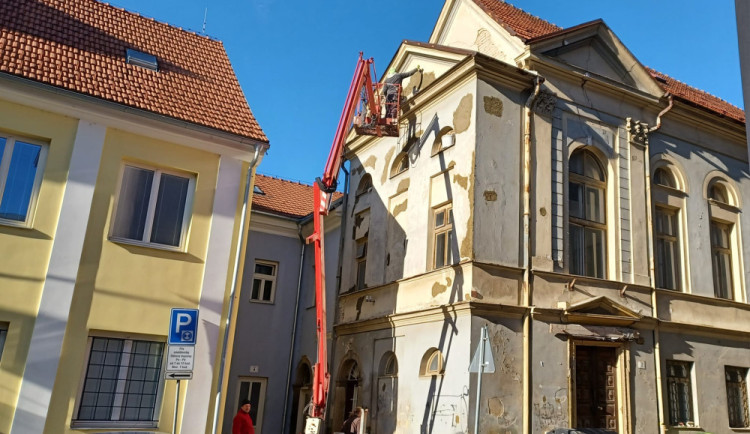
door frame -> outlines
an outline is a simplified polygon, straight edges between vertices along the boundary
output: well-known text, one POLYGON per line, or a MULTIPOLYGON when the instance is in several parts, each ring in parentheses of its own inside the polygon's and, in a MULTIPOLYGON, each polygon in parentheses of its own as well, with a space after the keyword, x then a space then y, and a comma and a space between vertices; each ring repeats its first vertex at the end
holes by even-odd
POLYGON ((577 427, 576 376, 576 366, 575 359, 577 346, 602 347, 615 348, 616 367, 617 407, 618 429, 618 433, 631 433, 631 428, 630 417, 631 413, 630 402, 630 394, 629 379, 631 370, 630 367, 630 351, 628 345, 620 342, 605 342, 592 340, 578 339, 570 339, 568 347, 569 357, 569 377, 568 400, 570 404, 568 407, 568 419, 573 427, 577 427))

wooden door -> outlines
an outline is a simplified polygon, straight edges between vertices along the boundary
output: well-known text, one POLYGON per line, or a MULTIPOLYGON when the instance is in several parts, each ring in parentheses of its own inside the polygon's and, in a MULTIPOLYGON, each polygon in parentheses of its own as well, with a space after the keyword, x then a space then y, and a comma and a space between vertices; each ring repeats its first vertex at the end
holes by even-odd
POLYGON ((576 346, 576 381, 576 428, 594 428, 605 429, 616 433, 618 427, 617 416, 617 386, 616 369, 617 361, 616 348, 606 347, 576 346))

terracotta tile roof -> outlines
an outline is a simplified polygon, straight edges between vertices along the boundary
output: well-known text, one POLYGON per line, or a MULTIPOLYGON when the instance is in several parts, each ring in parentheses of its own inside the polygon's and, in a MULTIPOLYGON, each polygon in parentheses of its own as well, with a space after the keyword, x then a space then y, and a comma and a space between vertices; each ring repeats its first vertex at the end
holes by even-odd
POLYGON ((698 89, 687 85, 673 78, 652 69, 646 68, 649 72, 656 80, 663 89, 671 94, 676 98, 693 105, 707 109, 721 115, 740 122, 745 122, 745 112, 741 109, 717 97, 698 89))
POLYGON ((489 16, 525 41, 531 38, 537 37, 560 30, 561 28, 538 17, 532 15, 510 4, 503 1, 495 0, 474 0, 475 3, 486 12, 489 16))
MULTIPOLYGON (((265 175, 257 174, 255 177, 255 186, 261 190, 264 194, 254 193, 252 203, 252 210, 267 212, 287 217, 298 218, 302 218, 313 212, 313 186, 265 175)), ((342 193, 336 192, 333 198, 334 201, 342 197, 342 193)))
MULTIPOLYGON (((526 42, 533 39, 559 32, 564 29, 526 12, 510 4, 500 0, 472 0, 497 22, 526 42)), ((743 110, 721 99, 701 90, 687 85, 657 71, 647 68, 651 75, 655 77, 660 86, 679 100, 740 122, 745 122, 745 116, 743 110)))
POLYGON ((222 43, 94 0, 1 0, 0 5, 0 73, 6 73, 76 92, 261 141, 268 141, 249 108, 222 43), (126 52, 128 48, 154 55, 158 60, 158 72, 126 63, 126 52))

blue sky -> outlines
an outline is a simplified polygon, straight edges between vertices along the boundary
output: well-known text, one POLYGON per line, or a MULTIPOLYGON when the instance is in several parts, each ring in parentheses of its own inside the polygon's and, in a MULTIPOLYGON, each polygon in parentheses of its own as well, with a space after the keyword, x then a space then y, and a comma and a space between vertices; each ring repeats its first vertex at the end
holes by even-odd
MULTIPOLYGON (((200 33, 207 7, 206 34, 223 42, 251 108, 270 140, 271 147, 258 172, 309 183, 322 173, 359 52, 374 58, 378 77, 389 62, 403 39, 427 41, 443 5, 443 0, 420 0, 364 2, 345 0, 304 1, 299 0, 109 0, 113 5, 200 33)), ((702 0, 632 0, 627 2, 610 0, 508 0, 512 4, 561 27, 568 27, 601 17, 642 63, 743 108, 733 0, 722 0, 709 3, 702 0)))

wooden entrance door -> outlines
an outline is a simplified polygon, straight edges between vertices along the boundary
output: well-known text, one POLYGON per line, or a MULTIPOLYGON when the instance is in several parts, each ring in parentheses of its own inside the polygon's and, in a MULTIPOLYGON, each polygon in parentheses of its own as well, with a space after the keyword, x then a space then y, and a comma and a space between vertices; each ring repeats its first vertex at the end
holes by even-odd
POLYGON ((610 347, 576 346, 575 358, 576 378, 576 428, 594 428, 605 429, 616 433, 618 427, 617 416, 617 386, 616 369, 617 361, 616 348, 610 347))

